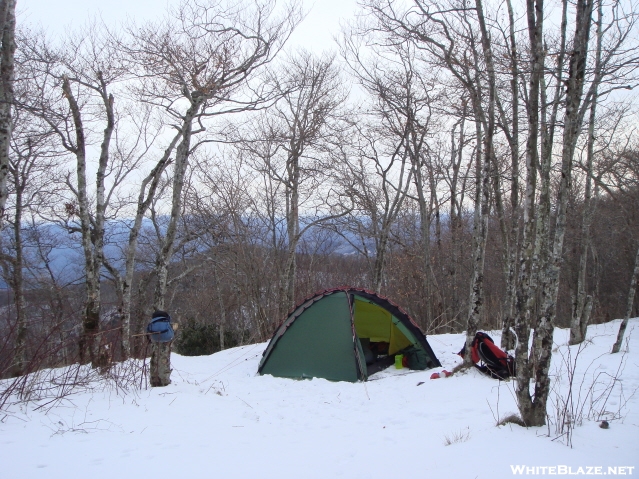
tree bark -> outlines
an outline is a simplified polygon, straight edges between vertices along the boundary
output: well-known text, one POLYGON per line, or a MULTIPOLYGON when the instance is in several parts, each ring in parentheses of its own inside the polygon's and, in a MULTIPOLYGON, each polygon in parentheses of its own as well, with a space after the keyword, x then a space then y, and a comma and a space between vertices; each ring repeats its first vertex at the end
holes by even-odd
MULTIPOLYGON (((514 321, 517 287, 517 261, 519 245, 519 221, 520 217, 519 192, 519 109, 519 82, 520 76, 517 45, 515 31, 515 17, 511 0, 507 0, 508 16, 509 20, 510 74, 512 122, 510 129, 505 126, 509 123, 501 106, 500 111, 505 132, 510 147, 511 159, 510 210, 510 233, 505 233, 505 227, 502 227, 502 243, 507 246, 504 252, 504 272, 506 284, 506 297, 502 306, 503 323, 502 327, 501 348, 505 350, 515 349, 516 339, 511 330, 514 326, 514 321)), ((496 187, 499 182, 495 181, 496 187)))
POLYGON ((519 263, 519 275, 516 305, 515 330, 519 341, 515 350, 517 378, 516 395, 519 410, 525 425, 535 425, 533 414, 533 402, 530 393, 530 384, 531 374, 528 355, 531 326, 531 316, 535 300, 532 270, 535 236, 536 193, 537 179, 539 124, 539 104, 541 80, 543 73, 543 0, 527 0, 527 10, 528 30, 531 55, 530 67, 531 71, 528 92, 528 136, 526 144, 526 189, 524 202, 523 235, 519 263))
MULTIPOLYGON (((470 286, 469 307, 466 325, 466 351, 469 352, 480 323, 484 300, 483 289, 484 275, 485 253, 488 229, 488 212, 490 208, 489 203, 490 159, 485 156, 490 155, 492 144, 492 136, 487 131, 484 135, 483 149, 477 149, 475 208, 473 231, 473 247, 472 274, 470 286), (487 148, 490 153, 485 153, 487 148)), ((463 363, 467 366, 473 366, 472 354, 465 354, 463 363)), ((478 139, 482 137, 481 126, 477 121, 478 139)))
POLYGON ((170 364, 171 342, 156 343, 152 342, 152 351, 150 363, 150 383, 152 387, 163 387, 169 385, 171 382, 170 377, 172 369, 170 364))
MULTIPOLYGON (((178 133, 173 139, 156 165, 142 182, 138 196, 136 214, 130 230, 125 257, 125 276, 119 280, 121 291, 120 310, 122 325, 122 357, 125 359, 130 357, 132 352, 130 340, 131 334, 131 307, 136 254, 140 232, 143 220, 151 204, 155 197, 161 177, 170 162, 170 155, 180 137, 178 133)), ((115 277, 119 278, 119 273, 115 271, 115 277)))
POLYGON ((155 269, 157 280, 154 296, 154 309, 165 310, 165 299, 168 283, 168 266, 173 255, 178 224, 181 217, 184 185, 191 152, 191 143, 193 122, 200 112, 204 98, 200 95, 196 100, 192 101, 183 118, 180 133, 180 142, 175 151, 174 168, 172 174, 172 192, 171 209, 165 235, 162 239, 160 250, 156 256, 155 269))
MULTIPOLYGON (((282 310, 282 316, 295 305, 295 290, 297 274, 297 247, 300 239, 299 222, 299 204, 300 200, 299 196, 300 180, 300 161, 303 150, 300 139, 295 137, 297 127, 292 130, 293 137, 290 142, 291 145, 287 161, 286 192, 286 212, 287 234, 287 251, 286 262, 284 270, 283 287, 283 295, 284 307, 282 310)), ((296 124, 300 121, 297 117, 292 120, 296 124)))
POLYGON ((582 98, 593 5, 593 0, 578 0, 576 7, 576 22, 569 64, 569 71, 567 81, 561 173, 557 202, 554 234, 552 245, 548 244, 550 249, 547 268, 540 277, 542 299, 541 312, 535 330, 533 339, 536 357, 534 403, 530 419, 533 425, 544 425, 546 417, 546 404, 550 390, 550 378, 549 373, 552 354, 554 323, 559 285, 559 279, 567 217, 568 198, 572 187, 572 163, 580 128, 579 113, 582 98))
POLYGON ((639 247, 637 251, 633 273, 631 277, 630 285, 627 302, 626 313, 620 325, 616 341, 613 346, 611 353, 618 353, 621 348, 625 332, 629 319, 632 314, 632 308, 633 308, 635 292, 637 288, 637 284, 639 277, 639 247))
POLYGON ((597 41, 595 67, 595 77, 593 81, 593 91, 591 99, 590 113, 588 129, 586 179, 581 231, 580 256, 576 296, 574 301, 569 344, 573 345, 581 343, 585 338, 588 325, 593 305, 593 297, 586 292, 586 277, 588 258, 591 242, 590 228, 594 211, 594 201, 592 197, 593 168, 595 133, 596 110, 598 99, 598 88, 601 76, 602 34, 603 13, 601 0, 598 4, 597 31, 597 41))
POLYGON ((13 262, 11 286, 14 293, 14 302, 16 310, 16 325, 15 358, 11 373, 12 376, 19 376, 25 374, 27 369, 26 341, 27 331, 26 303, 24 291, 24 279, 23 275, 24 261, 24 247, 22 235, 23 197, 25 182, 21 181, 19 169, 15 168, 13 172, 15 188, 15 210, 13 227, 15 246, 15 255, 13 262))
POLYGON ((85 131, 80 108, 71 89, 69 78, 64 76, 62 86, 62 90, 71 110, 73 123, 75 128, 76 144, 72 149, 76 157, 76 166, 78 211, 74 212, 79 216, 81 227, 81 240, 85 262, 84 266, 85 272, 85 302, 82 320, 82 330, 79 342, 79 359, 81 363, 94 362, 97 358, 95 347, 95 339, 99 330, 100 308, 99 266, 96 262, 93 249, 92 228, 90 217, 86 172, 86 146, 85 131))
MULTIPOLYGON (((490 193, 491 167, 494 162, 495 106, 496 84, 492 50, 483 12, 483 5, 481 0, 475 0, 476 9, 481 32, 481 42, 488 80, 488 99, 487 112, 484 112, 480 94, 480 84, 478 79, 475 87, 477 92, 473 102, 477 124, 477 136, 478 140, 483 137, 483 148, 477 151, 475 210, 473 233, 473 267, 466 335, 466 351, 470 352, 472 343, 480 323, 484 299, 483 289, 485 256, 488 231, 488 218, 490 210, 490 193)), ((463 363, 467 366, 473 365, 472 354, 465 354, 463 363)))
POLYGON ((458 198, 458 185, 460 172, 463 156, 463 148, 465 141, 465 122, 467 114, 467 102, 463 102, 462 113, 460 125, 459 141, 455 147, 455 128, 451 133, 451 159, 453 174, 450 184, 450 240, 451 256, 448 270, 450 294, 450 319, 453 320, 460 314, 460 305, 458 287, 458 275, 461 252, 460 239, 462 228, 462 202, 458 198))
POLYGON ((422 166, 418 163, 415 169, 415 179, 417 192, 420 221, 421 248, 423 275, 422 285, 423 291, 422 291, 425 313, 425 320, 428 331, 432 322, 433 317, 432 312, 432 298, 434 295, 432 290, 431 271, 431 225, 432 203, 433 196, 430 194, 430 202, 427 202, 424 192, 425 186, 422 170, 422 166))
POLYGON ((16 19, 15 14, 16 0, 0 0, 0 102, 0 226, 2 226, 8 193, 7 180, 9 173, 9 152, 12 133, 12 109, 14 101, 14 56, 16 47, 15 40, 15 31, 16 19))

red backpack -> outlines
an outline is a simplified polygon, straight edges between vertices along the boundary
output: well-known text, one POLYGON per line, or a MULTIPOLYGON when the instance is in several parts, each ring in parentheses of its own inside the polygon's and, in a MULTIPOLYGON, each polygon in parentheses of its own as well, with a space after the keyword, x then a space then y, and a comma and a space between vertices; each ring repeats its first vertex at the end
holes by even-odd
MULTIPOLYGON (((495 345, 491 337, 487 334, 483 332, 477 332, 471 346, 471 358, 478 370, 496 379, 504 379, 516 375, 515 364, 515 359, 509 354, 505 352, 495 345)), ((458 354, 463 358, 465 355, 465 345, 458 354)))

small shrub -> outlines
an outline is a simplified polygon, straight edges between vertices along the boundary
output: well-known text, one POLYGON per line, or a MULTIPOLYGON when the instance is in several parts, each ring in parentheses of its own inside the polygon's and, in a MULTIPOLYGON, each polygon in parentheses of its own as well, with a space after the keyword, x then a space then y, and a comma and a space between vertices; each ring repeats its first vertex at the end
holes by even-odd
MULTIPOLYGON (((210 355, 221 350, 219 338, 219 329, 216 325, 199 323, 193 320, 188 320, 179 326, 179 334, 174 343, 176 352, 181 355, 188 356, 210 355)), ((238 341, 230 331, 225 331, 224 338, 225 348, 234 347, 238 345, 238 341)))
POLYGON ((456 432, 449 436, 448 435, 444 436, 444 446, 448 446, 455 443, 467 442, 470 438, 470 431, 468 427, 464 430, 456 432))

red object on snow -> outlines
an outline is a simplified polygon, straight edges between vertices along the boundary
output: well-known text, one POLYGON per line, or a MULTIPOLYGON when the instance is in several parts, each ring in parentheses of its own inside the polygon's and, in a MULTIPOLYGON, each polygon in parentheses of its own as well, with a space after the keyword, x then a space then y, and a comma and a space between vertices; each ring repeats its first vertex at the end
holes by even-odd
POLYGON ((446 371, 448 370, 442 370, 441 372, 437 373, 433 373, 430 378, 431 379, 445 378, 451 376, 452 374, 453 373, 446 371))
MULTIPOLYGON (((506 352, 497 347, 491 337, 484 332, 478 331, 475 336, 471 345, 471 358, 476 367, 482 372, 496 379, 504 379, 516 375, 515 364, 515 359, 506 352)), ((464 358, 466 351, 466 346, 465 343, 458 355, 464 358)))

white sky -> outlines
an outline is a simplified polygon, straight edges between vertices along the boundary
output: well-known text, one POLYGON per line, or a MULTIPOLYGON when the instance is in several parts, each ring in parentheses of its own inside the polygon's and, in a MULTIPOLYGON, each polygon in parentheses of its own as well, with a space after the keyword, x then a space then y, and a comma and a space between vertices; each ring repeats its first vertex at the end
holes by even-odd
MULTIPOLYGON (((139 20, 152 19, 162 14, 166 5, 177 3, 179 0, 111 0, 107 2, 103 0, 18 0, 18 23, 25 24, 42 25, 51 35, 59 35, 76 24, 82 24, 89 18, 101 16, 107 24, 113 25, 128 18, 139 20)), ((354 17, 357 6, 357 0, 302 0, 305 11, 309 12, 305 20, 297 29, 290 41, 290 45, 302 47, 317 53, 334 47, 333 37, 338 34, 341 22, 354 17)))

